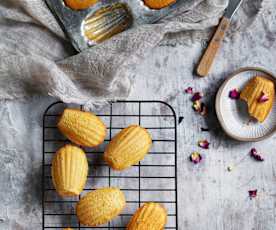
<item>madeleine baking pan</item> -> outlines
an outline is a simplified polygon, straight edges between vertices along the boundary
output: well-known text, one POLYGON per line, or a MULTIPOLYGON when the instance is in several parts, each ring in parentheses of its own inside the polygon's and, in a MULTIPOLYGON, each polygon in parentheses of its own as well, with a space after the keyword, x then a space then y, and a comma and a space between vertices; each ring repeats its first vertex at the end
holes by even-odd
POLYGON ((77 51, 81 51, 87 48, 97 44, 133 26, 137 25, 153 23, 165 16, 185 2, 184 0, 123 0, 122 1, 114 0, 45 0, 53 14, 54 14, 77 51))

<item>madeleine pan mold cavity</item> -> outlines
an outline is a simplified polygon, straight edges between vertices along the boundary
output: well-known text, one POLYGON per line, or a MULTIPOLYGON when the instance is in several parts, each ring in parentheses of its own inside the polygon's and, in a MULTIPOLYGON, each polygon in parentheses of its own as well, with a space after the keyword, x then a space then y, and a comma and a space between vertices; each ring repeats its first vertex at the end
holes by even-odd
POLYGON ((83 27, 82 32, 90 45, 101 42, 110 38, 114 35, 119 33, 125 30, 132 25, 132 17, 130 12, 128 9, 126 4, 120 3, 115 4, 106 6, 101 8, 92 14, 87 16, 83 23, 82 22, 83 27))

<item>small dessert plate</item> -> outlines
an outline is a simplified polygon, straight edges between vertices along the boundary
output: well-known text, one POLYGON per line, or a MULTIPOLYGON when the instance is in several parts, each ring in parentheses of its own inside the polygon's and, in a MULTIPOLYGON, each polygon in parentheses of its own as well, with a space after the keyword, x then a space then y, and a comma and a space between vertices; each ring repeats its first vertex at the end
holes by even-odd
POLYGON ((276 130, 276 106, 274 101, 273 107, 270 113, 264 122, 260 123, 254 119, 248 114, 247 105, 243 100, 237 99, 232 99, 228 96, 231 90, 236 89, 240 92, 248 81, 255 76, 259 76, 267 78, 273 81, 276 86, 276 80, 275 76, 271 73, 261 68, 256 68, 248 67, 240 69, 232 74, 222 85, 219 90, 216 96, 216 100, 215 107, 217 116, 220 123, 222 127, 226 134, 235 139, 241 141, 259 141, 264 139, 272 135, 276 130))

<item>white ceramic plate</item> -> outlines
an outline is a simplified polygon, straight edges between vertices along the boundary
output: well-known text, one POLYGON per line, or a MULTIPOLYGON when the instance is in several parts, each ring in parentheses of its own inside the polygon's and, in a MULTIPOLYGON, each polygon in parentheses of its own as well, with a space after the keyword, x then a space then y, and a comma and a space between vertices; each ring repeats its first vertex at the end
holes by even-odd
POLYGON ((229 92, 236 88, 240 92, 248 81, 255 76, 260 76, 268 78, 274 81, 276 86, 276 78, 272 74, 265 70, 257 68, 250 68, 244 68, 239 70, 233 74, 223 83, 218 92, 216 98, 216 112, 220 123, 225 132, 231 137, 238 140, 243 141, 258 141, 263 139, 273 134, 276 130, 276 111, 275 100, 274 102, 272 110, 269 115, 263 123, 260 123, 256 121, 252 121, 247 111, 247 105, 244 101, 240 100, 234 100, 229 97, 229 92))

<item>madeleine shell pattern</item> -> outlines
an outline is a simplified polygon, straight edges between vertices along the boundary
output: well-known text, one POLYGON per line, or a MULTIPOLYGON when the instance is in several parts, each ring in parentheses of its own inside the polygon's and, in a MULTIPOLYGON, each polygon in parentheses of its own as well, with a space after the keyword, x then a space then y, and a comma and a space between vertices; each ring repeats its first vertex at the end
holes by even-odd
POLYGON ((88 162, 85 154, 83 150, 76 146, 70 145, 66 145, 58 150, 54 157, 52 161, 52 166, 51 171, 53 184, 58 194, 64 197, 72 196, 76 196, 80 194, 85 186, 87 178, 88 172, 88 162))
POLYGON ((146 203, 135 212, 135 213, 128 224, 127 229, 128 230, 163 230, 166 224, 167 220, 167 212, 165 208, 161 205, 157 203, 151 203, 153 202, 149 203, 146 203))
POLYGON ((114 218, 119 215, 124 208, 126 204, 124 193, 118 188, 112 187, 108 187, 104 188, 101 188, 88 193, 83 197, 81 199, 78 203, 76 208, 76 212, 79 222, 84 225, 92 227, 104 224, 108 222, 114 218))
POLYGON ((106 134, 106 128, 104 124, 101 119, 94 114, 90 112, 81 111, 77 109, 72 109, 66 108, 64 111, 57 125, 60 131, 70 140, 74 143, 78 145, 89 147, 93 147, 97 146, 103 142, 106 134))
POLYGON ((101 8, 91 15, 86 18, 83 23, 83 32, 86 39, 95 43, 99 43, 110 38, 115 35, 125 30, 131 26, 132 22, 132 16, 126 4, 122 3, 118 3, 106 6, 101 8))
POLYGON ((152 140, 149 132, 145 129, 137 125, 131 125, 121 131, 116 135, 112 139, 108 145, 104 153, 104 158, 107 163, 111 167, 116 170, 123 170, 137 163, 143 159, 148 152, 152 144, 152 140))
POLYGON ((249 81, 244 88, 241 93, 240 98, 246 102, 248 106, 248 111, 251 116, 255 118, 260 122, 263 122, 267 117, 272 109, 275 97, 275 87, 274 83, 270 80, 266 78, 258 76, 257 76, 249 80, 249 81), (265 102, 260 102, 259 100, 262 94, 264 94, 268 96, 268 100, 265 102))

